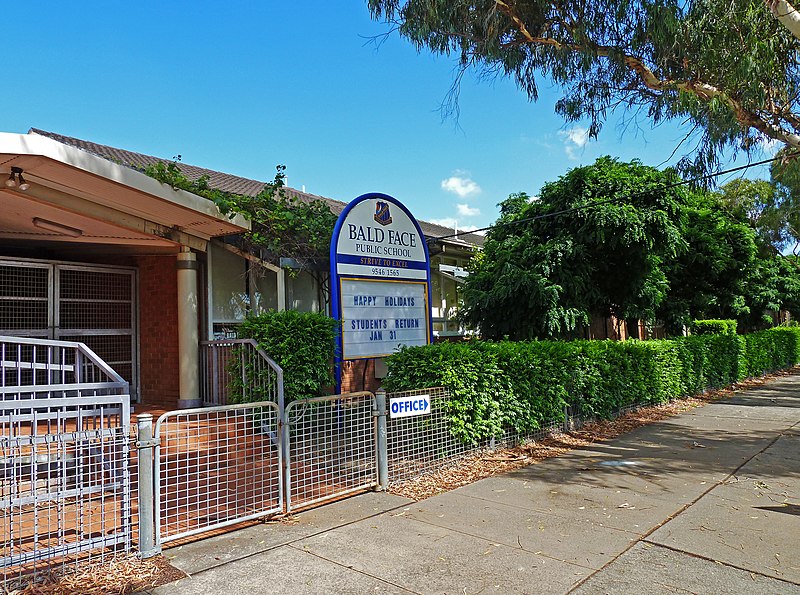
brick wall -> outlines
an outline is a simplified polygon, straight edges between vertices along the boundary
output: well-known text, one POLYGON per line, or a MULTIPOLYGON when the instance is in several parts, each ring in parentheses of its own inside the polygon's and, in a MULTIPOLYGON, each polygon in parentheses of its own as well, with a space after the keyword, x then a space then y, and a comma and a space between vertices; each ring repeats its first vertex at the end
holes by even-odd
POLYGON ((152 256, 140 256, 135 259, 139 270, 140 352, 140 375, 142 402, 172 408, 176 407, 179 394, 179 373, 177 301, 177 279, 174 254, 152 256))
POLYGON ((374 364, 374 360, 370 359, 361 360, 342 362, 341 380, 341 391, 344 393, 361 391, 365 390, 374 392, 380 385, 380 380, 375 378, 374 364))

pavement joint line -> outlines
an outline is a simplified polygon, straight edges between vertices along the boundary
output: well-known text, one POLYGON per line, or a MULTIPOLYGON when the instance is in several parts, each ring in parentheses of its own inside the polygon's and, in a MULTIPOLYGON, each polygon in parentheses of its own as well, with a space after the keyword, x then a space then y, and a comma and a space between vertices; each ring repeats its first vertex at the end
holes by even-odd
POLYGON ((639 543, 647 541, 650 536, 656 531, 668 523, 693 506, 713 490, 722 485, 733 477, 747 464, 771 447, 789 430, 800 424, 800 421, 795 423, 783 429, 777 431, 777 435, 762 448, 749 457, 723 479, 716 482, 691 501, 683 505, 676 511, 652 528, 597 570, 576 584, 569 592, 573 592, 597 574, 600 573, 639 543))
MULTIPOLYGON (((596 570, 593 566, 581 564, 546 554, 540 551, 531 551, 522 546, 518 541, 516 545, 505 543, 478 535, 449 527, 444 527, 425 520, 412 517, 406 517, 406 519, 425 524, 442 529, 446 529, 455 533, 481 540, 491 544, 499 544, 510 549, 522 551, 526 553, 571 565, 586 570, 596 570)), ((609 527, 603 527, 620 532, 627 533, 633 536, 637 536, 639 534, 609 527)))
POLYGON ((286 546, 296 551, 308 554, 354 572, 400 589, 406 592, 415 594, 416 595, 422 595, 421 592, 415 591, 401 585, 365 571, 358 569, 353 566, 328 558, 309 549, 297 547, 294 543, 286 544, 286 546))
POLYGON ((206 572, 224 567, 236 562, 249 559, 258 555, 287 546, 292 546, 301 541, 315 537, 324 533, 354 524, 358 522, 372 518, 401 509, 410 505, 412 503, 405 503, 361 518, 350 521, 325 529, 321 529, 313 533, 306 535, 278 544, 267 547, 258 551, 247 554, 237 558, 224 561, 220 563, 198 571, 191 574, 186 573, 190 578, 194 576, 200 575, 206 572))
POLYGON ((651 546, 666 549, 671 551, 698 559, 710 562, 753 574, 766 578, 783 582, 795 586, 800 586, 800 582, 796 582, 788 579, 766 574, 757 570, 743 567, 727 562, 709 557, 661 543, 656 542, 645 538, 640 541, 651 546))

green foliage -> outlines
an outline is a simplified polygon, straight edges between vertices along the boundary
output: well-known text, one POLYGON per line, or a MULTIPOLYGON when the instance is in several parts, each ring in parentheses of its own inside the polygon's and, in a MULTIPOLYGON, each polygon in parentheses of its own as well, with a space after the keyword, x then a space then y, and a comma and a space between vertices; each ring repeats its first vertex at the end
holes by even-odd
POLYGON ((774 230, 772 234, 773 245, 780 250, 791 249, 795 255, 800 249, 800 163, 796 156, 792 157, 788 156, 789 151, 784 149, 779 152, 776 160, 772 162, 770 169, 771 181, 775 186, 776 195, 773 201, 769 204, 767 213, 769 217, 766 222, 770 229, 774 230))
POLYGON ((608 113, 622 106, 629 109, 629 127, 636 131, 638 119, 647 119, 654 125, 671 120, 682 124, 693 138, 683 146, 694 147, 681 162, 683 170, 698 172, 713 169, 726 149, 758 153, 764 135, 793 144, 798 116, 798 41, 773 18, 763 0, 697 0, 692 2, 615 0, 497 2, 493 0, 367 0, 373 18, 384 20, 417 48, 444 55, 456 55, 458 65, 453 96, 465 71, 473 69, 488 77, 509 77, 532 101, 538 98, 540 84, 557 84, 564 92, 555 109, 569 122, 589 122, 588 132, 596 137, 608 113))
MULTIPOLYGON (((464 284, 462 319, 489 339, 576 338, 595 315, 663 323, 669 335, 680 336, 693 319, 736 319, 745 332, 771 327, 782 308, 800 316, 800 268, 796 256, 781 257, 751 220, 753 208, 744 198, 746 185, 729 185, 726 198, 703 190, 674 187, 679 182, 674 173, 603 157, 590 166, 573 169, 553 183, 545 184, 536 200, 523 193, 512 195, 500 205, 501 213, 497 226, 488 233, 483 252, 470 265, 471 274, 464 284)), ((751 184, 768 194, 769 183, 751 184)))
POLYGON ((449 389, 454 398, 449 402, 446 414, 450 422, 453 435, 465 442, 476 442, 486 436, 499 435, 502 425, 499 402, 507 400, 508 389, 494 355, 470 343, 437 343, 434 348, 415 347, 402 349, 387 360, 389 374, 383 385, 390 391, 401 391, 410 386, 423 387, 443 386, 449 389))
POLYGON ((696 335, 707 335, 711 334, 726 335, 735 335, 737 331, 737 320, 721 320, 709 319, 707 320, 693 320, 691 328, 692 333, 696 335))
MULTIPOLYGON (((772 181, 738 178, 722 186, 719 195, 721 202, 730 213, 748 222, 751 228, 755 230, 761 240, 760 246, 772 246, 773 252, 784 248, 793 237, 789 221, 791 210, 791 186, 795 183, 793 173, 794 165, 780 166, 777 160, 771 167, 772 181), (780 185, 777 180, 783 180, 787 185, 780 185)), ((800 184, 796 190, 800 191, 800 184)))
POLYGON ((230 215, 237 213, 243 215, 252 222, 252 229, 244 235, 250 251, 262 258, 277 263, 281 257, 290 257, 305 265, 318 258, 327 258, 336 217, 324 201, 304 201, 285 189, 285 166, 279 165, 273 182, 265 184, 263 189, 254 197, 225 192, 210 186, 209 176, 202 176, 196 180, 189 179, 182 171, 179 164, 159 162, 144 169, 146 174, 174 188, 188 191, 213 201, 223 214, 230 215))
POLYGON ((546 184, 536 200, 518 193, 502 203, 499 224, 488 233, 481 258, 476 260, 464 285, 462 316, 467 323, 480 329, 484 337, 498 339, 505 337, 521 340, 537 338, 573 337, 581 324, 586 325, 593 314, 614 315, 621 319, 632 318, 652 319, 668 288, 661 263, 686 249, 678 222, 683 190, 676 188, 664 189, 677 178, 673 174, 642 165, 638 162, 624 163, 604 156, 590 166, 573 169, 555 182, 546 184))
POLYGON ((783 369, 797 363, 800 356, 800 327, 778 327, 744 335, 745 345, 746 376, 753 377, 783 369))
POLYGON ((336 333, 338 326, 337 321, 322 314, 287 310, 282 312, 272 311, 248 318, 236 329, 240 338, 253 338, 262 349, 280 365, 284 373, 284 390, 286 402, 318 396, 327 388, 333 384, 332 367, 336 333))
POLYGON ((673 257, 665 260, 664 271, 669 283, 668 295, 657 310, 657 318, 663 322, 671 335, 680 335, 684 326, 688 326, 693 318, 736 318, 749 315, 754 304, 751 279, 757 252, 755 231, 749 226, 745 218, 732 215, 718 197, 705 191, 686 192, 681 209, 681 235, 689 248, 673 257))
POLYGON ((566 406, 585 414, 605 418, 630 405, 662 403, 678 397, 695 395, 708 389, 723 387, 747 377, 792 366, 800 362, 800 327, 780 327, 744 336, 736 336, 733 321, 711 321, 724 323, 725 332, 718 334, 702 334, 670 340, 638 341, 548 341, 443 343, 404 349, 387 359, 389 375, 384 384, 391 391, 412 390, 445 385, 453 396, 446 412, 453 435, 466 442, 477 443, 510 428, 518 432, 530 432, 548 423, 563 421, 566 406))

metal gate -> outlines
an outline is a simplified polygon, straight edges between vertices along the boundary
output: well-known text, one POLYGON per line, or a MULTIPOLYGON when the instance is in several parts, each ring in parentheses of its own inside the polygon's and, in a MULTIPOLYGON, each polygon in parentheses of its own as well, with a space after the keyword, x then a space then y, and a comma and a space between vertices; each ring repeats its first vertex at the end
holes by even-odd
MULTIPOLYGON (((291 402, 282 416, 280 403, 270 401, 173 411, 160 415, 153 432, 154 515, 145 512, 148 505, 141 490, 139 503, 142 522, 154 517, 155 533, 153 544, 142 544, 144 556, 156 552, 165 543, 265 516, 288 512, 377 486, 374 396, 365 392, 291 402)), ((139 445, 150 445, 149 430, 142 431, 151 422, 140 419, 139 445)))
MULTIPOLYGON (((228 403, 222 406, 172 411, 159 416, 152 433, 155 450, 153 460, 154 492, 153 514, 147 516, 154 519, 155 531, 153 551, 157 551, 163 543, 283 511, 284 507, 282 434, 281 427, 284 401, 282 369, 260 349, 255 341, 250 339, 202 342, 201 391, 204 403, 228 403)), ((140 422, 139 443, 148 443, 147 426, 140 422)), ((140 510, 144 511, 145 503, 141 503, 140 510)))
POLYGON ((107 551, 128 551, 131 546, 131 485, 128 467, 130 439, 130 411, 127 383, 83 344, 47 340, 0 337, 0 511, 0 529, 2 585, 14 576, 37 568, 38 563, 68 562, 103 557, 107 551))
POLYGON ((334 499, 351 493, 368 489, 377 485, 376 444, 376 418, 373 414, 374 406, 374 395, 368 391, 343 395, 336 395, 292 402, 286 408, 286 430, 284 434, 288 444, 286 468, 287 511, 334 499))
POLYGON ((138 379, 136 273, 135 269, 119 267, 95 266, 16 259, 0 259, 0 335, 83 342, 128 381, 134 401, 138 400, 138 379))

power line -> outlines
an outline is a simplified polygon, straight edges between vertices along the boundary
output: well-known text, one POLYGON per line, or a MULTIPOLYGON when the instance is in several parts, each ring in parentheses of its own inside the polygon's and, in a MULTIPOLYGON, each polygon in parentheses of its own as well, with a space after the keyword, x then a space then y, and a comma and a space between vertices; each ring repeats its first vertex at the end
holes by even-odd
MULTIPOLYGON (((713 178, 719 176, 745 170, 749 168, 774 162, 776 157, 717 172, 703 175, 689 180, 685 180, 641 191, 624 196, 619 196, 582 205, 512 221, 497 223, 486 227, 427 239, 428 243, 446 239, 453 238, 482 231, 487 231, 497 228, 525 223, 541 219, 553 217, 621 200, 630 199, 657 191, 663 191, 713 178)), ((800 151, 785 154, 786 158, 800 156, 800 151)))

